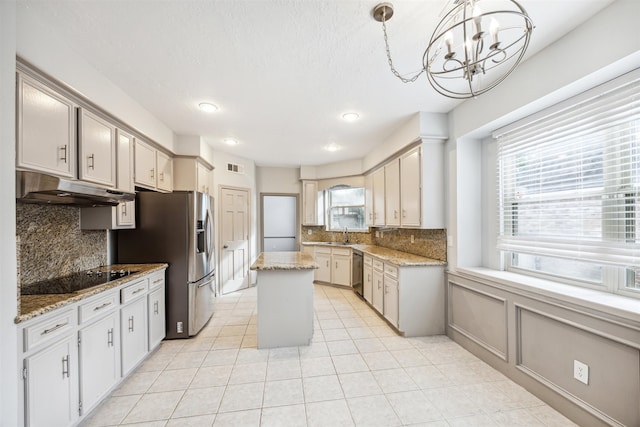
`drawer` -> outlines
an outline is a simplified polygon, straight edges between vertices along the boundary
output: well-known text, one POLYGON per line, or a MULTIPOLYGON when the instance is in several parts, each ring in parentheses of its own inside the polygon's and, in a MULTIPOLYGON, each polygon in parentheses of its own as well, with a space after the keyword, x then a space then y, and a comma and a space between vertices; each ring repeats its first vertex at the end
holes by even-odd
POLYGON ((373 268, 380 271, 383 271, 384 267, 384 266, 383 262, 377 259, 373 259, 373 268))
POLYGON ((398 279, 398 267, 393 265, 387 264, 385 262, 384 267, 384 271, 385 275, 398 279))
POLYGON ((70 309, 53 316, 52 316, 24 328, 24 352, 28 351, 57 337, 59 337, 75 330, 76 324, 75 320, 76 316, 74 309, 70 309))
POLYGON ((122 289, 121 290, 121 303, 124 304, 137 298, 145 294, 148 289, 148 278, 144 278, 122 289))
POLYGON ((351 254, 351 249, 349 248, 333 248, 332 251, 332 255, 341 255, 350 256, 351 254))
POLYGON ((161 286, 165 283, 165 272, 163 269, 163 271, 155 273, 148 278, 149 282, 149 290, 152 290, 157 288, 161 286))
POLYGON ((316 246, 315 249, 315 253, 330 254, 331 254, 331 249, 330 247, 322 246, 316 246))
POLYGON ((370 266, 371 266, 373 261, 372 257, 366 255, 363 257, 363 261, 365 265, 370 266))
POLYGON ((94 318, 98 317, 114 308, 118 306, 118 292, 115 291, 109 292, 105 295, 102 295, 98 298, 92 298, 91 301, 79 305, 79 323, 81 324, 89 321, 94 318))

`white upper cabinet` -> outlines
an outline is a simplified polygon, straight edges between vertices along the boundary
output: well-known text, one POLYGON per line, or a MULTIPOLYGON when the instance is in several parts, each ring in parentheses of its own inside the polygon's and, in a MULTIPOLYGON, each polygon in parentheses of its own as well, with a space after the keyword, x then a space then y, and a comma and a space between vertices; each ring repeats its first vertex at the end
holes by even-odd
POLYGON ((302 225, 324 225, 324 219, 323 210, 324 208, 324 201, 322 195, 322 191, 318 191, 318 185, 317 181, 302 181, 302 200, 303 220, 302 225))
POLYGON ((373 226, 373 178, 371 174, 365 175, 365 226, 373 226))
POLYGON ((37 170, 65 177, 76 178, 76 146, 75 113, 76 105, 70 100, 51 89, 29 77, 19 73, 17 77, 17 167, 37 170))
POLYGON ((400 179, 399 160, 396 159, 385 165, 384 169, 385 183, 385 217, 387 226, 400 226, 400 179))
POLYGON ((385 171, 383 167, 373 172, 372 176, 373 186, 373 226, 385 226, 385 171))
POLYGON ((134 165, 134 182, 138 185, 151 188, 155 188, 157 171, 156 166, 156 150, 149 145, 137 139, 136 138, 135 145, 134 156, 135 160, 134 165))
POLYGON ((197 181, 196 185, 197 191, 207 194, 211 194, 210 189, 211 173, 211 169, 199 162, 197 162, 196 167, 196 175, 197 181))
POLYGON ((422 199, 421 188, 421 149, 418 147, 400 157, 400 191, 401 213, 401 225, 405 227, 421 227, 421 203, 422 199))
POLYGON ((156 151, 156 163, 158 172, 157 176, 156 185, 159 190, 163 190, 169 192, 173 191, 173 163, 172 158, 160 151, 156 151))
POLYGON ((79 127, 79 178, 83 180, 92 182, 110 187, 116 187, 116 131, 113 125, 94 114, 82 108, 78 112, 79 127))
POLYGON ((117 151, 116 155, 117 161, 117 188, 123 191, 130 192, 134 192, 133 173, 133 160, 134 138, 125 132, 117 128, 117 151))
POLYGON ((174 179, 173 177, 174 190, 185 191, 198 191, 207 194, 213 195, 211 185, 212 172, 213 166, 204 160, 197 157, 187 157, 177 156, 173 160, 174 179))

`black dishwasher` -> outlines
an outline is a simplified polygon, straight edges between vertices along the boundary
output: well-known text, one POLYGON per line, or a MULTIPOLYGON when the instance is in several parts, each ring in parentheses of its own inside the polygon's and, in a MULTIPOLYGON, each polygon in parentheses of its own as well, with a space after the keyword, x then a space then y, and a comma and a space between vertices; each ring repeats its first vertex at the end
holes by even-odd
POLYGON ((360 297, 363 297, 363 256, 361 252, 354 249, 352 252, 352 279, 351 281, 353 289, 360 297))

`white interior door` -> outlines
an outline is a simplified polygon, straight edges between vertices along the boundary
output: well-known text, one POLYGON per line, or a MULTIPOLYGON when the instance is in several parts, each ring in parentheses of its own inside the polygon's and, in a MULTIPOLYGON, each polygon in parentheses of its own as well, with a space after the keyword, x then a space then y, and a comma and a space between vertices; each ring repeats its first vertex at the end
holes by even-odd
POLYGON ((221 292, 224 294, 248 287, 249 281, 249 237, 250 233, 249 190, 243 190, 223 188, 221 192, 221 233, 221 260, 220 264, 221 292))

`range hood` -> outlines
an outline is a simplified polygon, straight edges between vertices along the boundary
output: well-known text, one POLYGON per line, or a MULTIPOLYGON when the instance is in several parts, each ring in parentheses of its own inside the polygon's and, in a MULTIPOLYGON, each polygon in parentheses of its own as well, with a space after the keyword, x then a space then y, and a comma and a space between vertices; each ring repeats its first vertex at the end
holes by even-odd
POLYGON ((16 171, 16 199, 21 202, 66 205, 82 207, 115 206, 122 202, 135 200, 135 193, 129 193, 103 187, 87 182, 63 178, 38 172, 24 171, 16 171))

